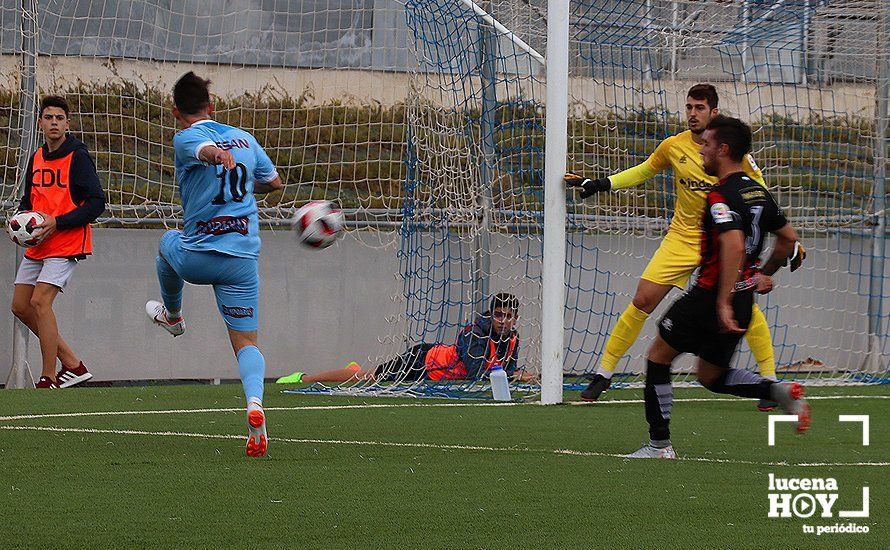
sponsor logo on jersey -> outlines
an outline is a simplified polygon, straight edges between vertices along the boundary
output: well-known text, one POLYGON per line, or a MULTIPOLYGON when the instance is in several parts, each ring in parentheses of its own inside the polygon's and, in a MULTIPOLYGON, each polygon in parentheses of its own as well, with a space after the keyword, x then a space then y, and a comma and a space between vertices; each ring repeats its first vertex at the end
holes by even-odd
POLYGON ((751 188, 742 190, 741 195, 746 201, 750 201, 760 199, 764 199, 766 196, 762 188, 758 186, 757 188, 751 188))
POLYGON ((245 139, 234 139, 228 140, 214 141, 214 145, 223 150, 228 150, 232 149, 241 148, 249 149, 250 145, 249 141, 245 139))
POLYGON ((700 180, 694 180, 683 178, 678 179, 680 185, 686 187, 691 190, 696 191, 707 191, 714 187, 712 183, 700 180))
POLYGON ((62 170, 58 168, 53 169, 49 168, 33 169, 32 176, 32 185, 36 187, 49 187, 56 186, 64 189, 68 187, 67 182, 63 181, 62 170))
POLYGON ((198 234, 211 235, 221 235, 229 233, 237 233, 244 235, 248 235, 248 217, 219 216, 221 217, 215 217, 207 221, 198 221, 196 224, 198 234))
POLYGON ((716 223, 727 223, 733 221, 733 213, 725 203, 716 203, 710 206, 710 212, 712 217, 716 223))
POLYGON ((230 306, 222 305, 221 308, 224 315, 235 318, 252 318, 254 315, 254 308, 250 307, 230 306))
POLYGON ((681 164, 685 164, 687 161, 687 157, 684 153, 679 159, 678 162, 681 164))

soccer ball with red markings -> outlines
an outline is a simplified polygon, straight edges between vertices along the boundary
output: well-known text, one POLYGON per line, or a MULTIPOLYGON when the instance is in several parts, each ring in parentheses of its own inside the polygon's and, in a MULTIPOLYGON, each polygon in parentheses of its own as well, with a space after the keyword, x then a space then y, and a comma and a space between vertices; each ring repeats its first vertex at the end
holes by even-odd
POLYGON ((311 201, 297 210, 292 221, 297 238, 301 243, 309 247, 321 249, 331 245, 342 235, 344 228, 344 217, 342 211, 335 205, 328 201, 311 201))
POLYGON ((7 219, 6 227, 6 231, 10 239, 17 245, 27 248, 33 247, 39 243, 39 238, 42 232, 37 226, 43 223, 44 218, 40 213, 33 211, 23 211, 15 214, 7 219))

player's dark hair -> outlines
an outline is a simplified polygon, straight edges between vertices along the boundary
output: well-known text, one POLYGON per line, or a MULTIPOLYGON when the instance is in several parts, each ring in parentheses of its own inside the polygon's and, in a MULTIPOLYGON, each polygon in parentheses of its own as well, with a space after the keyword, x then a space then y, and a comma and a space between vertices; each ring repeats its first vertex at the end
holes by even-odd
POLYGON ((752 133, 750 127, 742 121, 737 118, 719 115, 710 121, 706 129, 713 131, 716 140, 718 144, 726 144, 729 148, 729 155, 732 160, 740 163, 751 150, 752 146, 752 133))
POLYGON ((711 110, 718 107, 718 96, 716 88, 710 84, 696 84, 689 89, 687 96, 697 100, 702 100, 706 101, 711 110))
POLYGON ((42 98, 40 106, 40 116, 42 116, 46 108, 51 107, 59 108, 63 110, 67 119, 69 112, 69 106, 67 102, 63 97, 55 95, 49 95, 42 98))
POLYGON ((513 295, 508 293, 498 293, 491 299, 490 304, 489 311, 493 313, 496 308, 507 308, 515 314, 518 314, 519 302, 517 298, 513 295))
POLYGON ((209 90, 210 80, 200 78, 194 72, 190 71, 180 78, 173 87, 173 95, 174 103, 177 108, 182 114, 192 115, 200 113, 208 107, 210 103, 210 97, 209 90))

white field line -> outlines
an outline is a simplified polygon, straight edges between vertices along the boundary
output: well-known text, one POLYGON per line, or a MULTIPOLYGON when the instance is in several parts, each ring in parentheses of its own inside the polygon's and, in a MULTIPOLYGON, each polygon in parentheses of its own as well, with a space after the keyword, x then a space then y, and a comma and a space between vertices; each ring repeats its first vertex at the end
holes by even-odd
MULTIPOLYGON (((318 445, 340 445, 415 448, 442 450, 496 452, 514 452, 565 455, 587 457, 601 457, 631 460, 620 454, 564 449, 538 449, 523 447, 500 447, 467 445, 353 440, 328 439, 271 438, 270 442, 318 445)), ((210 434, 168 431, 119 430, 86 428, 68 428, 45 426, 24 426, 0 425, 0 430, 53 432, 58 433, 73 433, 167 437, 183 437, 199 439, 235 440, 244 441, 244 435, 222 434, 210 434)), ((679 457, 679 461, 719 464, 730 464, 781 467, 835 467, 850 466, 859 467, 876 466, 883 467, 890 466, 890 462, 833 462, 811 463, 766 462, 700 457, 679 457)))
MULTIPOLYGON (((366 409, 422 408, 461 408, 484 407, 506 407, 538 405, 538 402, 524 403, 509 402, 491 403, 468 402, 470 403, 403 403, 301 406, 289 407, 266 407, 265 411, 312 411, 366 409)), ((212 413, 244 412, 245 408, 201 408, 196 409, 133 410, 121 411, 104 411, 53 413, 0 416, 0 421, 24 420, 54 418, 71 418, 101 416, 120 416, 212 413)), ((819 396, 807 397, 809 401, 851 399, 890 399, 888 395, 839 395, 837 396, 819 396)), ((604 405, 629 404, 642 404, 644 400, 636 399, 631 400, 624 399, 593 402, 568 402, 567 405, 594 407, 604 405)), ((743 402, 752 400, 743 398, 732 397, 728 398, 688 398, 674 399, 673 403, 696 402, 743 402)))
MULTIPOLYGON (((832 400, 855 399, 890 399, 890 395, 832 395, 830 396, 806 396, 806 401, 832 400)), ((750 398, 732 397, 726 398, 688 398, 674 399, 673 402, 748 402, 754 401, 750 398)), ((601 404, 615 404, 632 403, 641 404, 645 402, 639 398, 635 400, 612 400, 592 402, 577 401, 569 402, 566 404, 578 406, 595 406, 601 404)))
MULTIPOLYGON (((215 408, 147 410, 107 411, 56 413, 4 416, 0 417, 0 421, 21 420, 51 418, 71 418, 97 416, 157 415, 232 412, 245 413, 245 407, 237 408, 215 408)), ((431 407, 506 407, 523 405, 523 403, 505 402, 501 403, 410 403, 335 405, 303 406, 287 407, 264 407, 264 411, 311 411, 365 409, 381 409, 431 407)))

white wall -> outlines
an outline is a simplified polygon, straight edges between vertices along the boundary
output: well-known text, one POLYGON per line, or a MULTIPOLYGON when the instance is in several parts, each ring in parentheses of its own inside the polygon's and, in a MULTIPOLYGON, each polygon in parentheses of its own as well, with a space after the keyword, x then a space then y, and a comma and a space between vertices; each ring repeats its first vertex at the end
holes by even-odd
MULTIPOLYGON (((350 236, 322 252, 299 247, 287 231, 265 231, 261 258, 260 345, 267 359, 269 378, 297 370, 312 372, 341 367, 351 360, 366 362, 403 349, 405 303, 394 298, 403 292, 397 247, 372 248, 350 236)), ((144 314, 144 301, 159 298, 153 262, 162 230, 99 229, 94 232, 95 255, 80 265, 68 290, 56 300, 61 332, 100 380, 219 378, 237 378, 237 369, 210 288, 186 286, 184 304, 188 333, 175 339, 151 324, 144 314)), ((866 351, 870 241, 854 237, 807 239, 810 252, 805 268, 792 275, 783 269, 777 278, 778 289, 767 299, 759 298, 771 324, 780 325, 773 333, 779 362, 815 357, 830 367, 857 369, 866 351)), ((628 235, 575 235, 570 252, 568 303, 566 368, 578 372, 592 368, 618 315, 624 310, 659 239, 628 235)), ((441 261, 446 267, 423 273, 411 285, 427 302, 413 304, 412 312, 427 320, 424 337, 450 341, 469 312, 472 284, 471 251, 458 242, 430 247, 431 237, 423 236, 424 259, 413 268, 441 261), (449 323, 449 327, 435 334, 440 323, 449 323)), ((495 234, 493 245, 491 291, 509 290, 521 298, 522 362, 534 368, 538 364, 540 240, 495 234)), ((12 317, 8 309, 11 300, 15 246, 5 240, 0 243, 0 380, 4 382, 11 359, 12 317)), ((655 323, 650 319, 620 370, 641 371, 643 353, 654 334, 655 323)), ((29 352, 35 375, 39 369, 37 339, 31 336, 29 352)), ((393 241, 393 236, 359 232, 368 242, 393 241)), ((676 290, 652 317, 656 320, 677 294, 676 290)), ((885 299, 885 333, 890 300, 885 299)), ((750 364, 750 356, 742 355, 743 364, 750 364)))
MULTIPOLYGON (((69 287, 57 300, 55 307, 61 332, 99 380, 140 379, 238 378, 237 367, 210 287, 186 286, 184 298, 184 310, 188 324, 187 333, 174 339, 147 319, 143 309, 146 299, 159 299, 154 263, 161 230, 98 230, 94 230, 94 256, 80 264, 69 287)), ((390 298, 401 287, 395 276, 397 261, 393 249, 381 251, 362 246, 350 238, 323 252, 300 247, 287 232, 264 232, 264 250, 261 256, 260 347, 267 358, 267 376, 277 376, 296 370, 314 371, 341 367, 350 360, 384 352, 376 337, 386 326, 384 319, 397 311, 390 298)), ((11 356, 12 317, 8 312, 14 272, 14 246, 3 241, 0 264, 3 310, 0 334, 1 376, 4 381, 11 356)), ((34 374, 39 374, 39 349, 33 335, 29 352, 34 374)))

